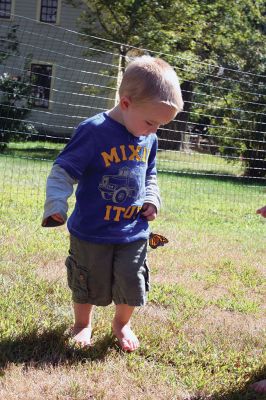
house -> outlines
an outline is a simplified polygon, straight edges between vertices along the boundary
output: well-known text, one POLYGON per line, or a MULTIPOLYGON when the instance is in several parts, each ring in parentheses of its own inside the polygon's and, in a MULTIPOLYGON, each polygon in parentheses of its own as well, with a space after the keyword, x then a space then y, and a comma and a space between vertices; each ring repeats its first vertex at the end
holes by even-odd
MULTIPOLYGON (((113 105, 115 96, 115 77, 108 76, 108 68, 111 68, 114 61, 112 55, 105 52, 90 49, 88 42, 80 40, 85 36, 78 33, 77 20, 82 10, 81 6, 76 9, 62 0, 0 0, 0 38, 6 37, 7 34, 14 30, 18 41, 18 51, 8 57, 0 66, 0 75, 7 73, 15 79, 19 79, 24 74, 29 75, 32 85, 32 91, 33 107, 27 119, 32 123, 39 133, 47 138, 62 137, 69 138, 80 121, 113 105)), ((10 36, 7 42, 12 43, 15 37, 10 36)))

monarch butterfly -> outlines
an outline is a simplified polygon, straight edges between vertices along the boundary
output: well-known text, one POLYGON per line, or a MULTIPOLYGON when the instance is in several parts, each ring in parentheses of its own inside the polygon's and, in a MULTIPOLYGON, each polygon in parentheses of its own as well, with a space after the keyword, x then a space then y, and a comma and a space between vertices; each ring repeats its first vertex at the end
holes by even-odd
POLYGON ((149 238, 149 244, 152 249, 155 249, 160 246, 163 246, 168 243, 168 239, 162 235, 154 233, 151 232, 149 238))

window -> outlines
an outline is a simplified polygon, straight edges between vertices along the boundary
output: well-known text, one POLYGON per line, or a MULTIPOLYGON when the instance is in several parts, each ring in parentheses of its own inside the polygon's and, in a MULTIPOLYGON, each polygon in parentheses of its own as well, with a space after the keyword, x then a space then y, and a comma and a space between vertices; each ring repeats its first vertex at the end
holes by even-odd
POLYGON ((0 0, 0 18, 9 19, 11 18, 11 12, 12 0, 0 0))
POLYGON ((33 105, 36 107, 49 108, 49 103, 51 86, 52 70, 52 65, 42 64, 31 64, 31 77, 32 89, 33 105))
POLYGON ((54 24, 57 22, 58 2, 58 0, 41 0, 40 17, 40 21, 43 22, 54 24))

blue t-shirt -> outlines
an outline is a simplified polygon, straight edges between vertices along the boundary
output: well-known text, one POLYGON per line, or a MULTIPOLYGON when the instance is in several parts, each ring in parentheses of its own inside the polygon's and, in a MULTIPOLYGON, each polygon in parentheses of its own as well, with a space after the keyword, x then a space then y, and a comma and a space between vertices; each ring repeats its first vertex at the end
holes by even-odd
POLYGON ((78 180, 75 208, 68 221, 68 228, 71 234, 83 240, 99 243, 124 243, 148 238, 149 234, 148 222, 138 213, 144 202, 146 190, 146 180, 148 176, 156 174, 155 158, 158 144, 156 134, 152 134, 148 136, 135 137, 121 124, 111 118, 105 113, 101 113, 86 120, 79 125, 74 135, 55 161, 62 168, 72 177, 78 180))

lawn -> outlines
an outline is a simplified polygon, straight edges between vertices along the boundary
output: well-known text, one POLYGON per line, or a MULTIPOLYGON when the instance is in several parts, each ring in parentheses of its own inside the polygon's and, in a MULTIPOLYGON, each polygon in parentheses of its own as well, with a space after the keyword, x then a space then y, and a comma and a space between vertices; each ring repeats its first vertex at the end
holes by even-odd
POLYGON ((45 180, 53 159, 60 146, 48 145, 44 154, 41 150, 41 145, 37 143, 30 150, 18 148, 0 157, 0 204, 1 210, 0 233, 1 256, 0 339, 0 399, 69 400, 153 399, 200 400, 241 400, 266 399, 261 395, 255 395, 249 387, 250 383, 266 375, 265 360, 266 318, 265 310, 266 278, 265 233, 266 221, 255 213, 256 208, 265 204, 265 188, 260 181, 246 181, 241 178, 241 165, 227 163, 221 157, 193 154, 159 154, 159 179, 164 206, 160 216, 151 229, 168 237, 169 245, 149 252, 152 285, 147 306, 137 311, 133 319, 133 326, 141 341, 141 348, 135 354, 125 354, 120 351, 110 329, 113 307, 96 308, 92 348, 85 350, 73 348, 66 329, 72 324, 72 315, 70 293, 67 287, 64 263, 68 248, 68 234, 65 228, 45 229, 40 227, 44 195, 45 180))

